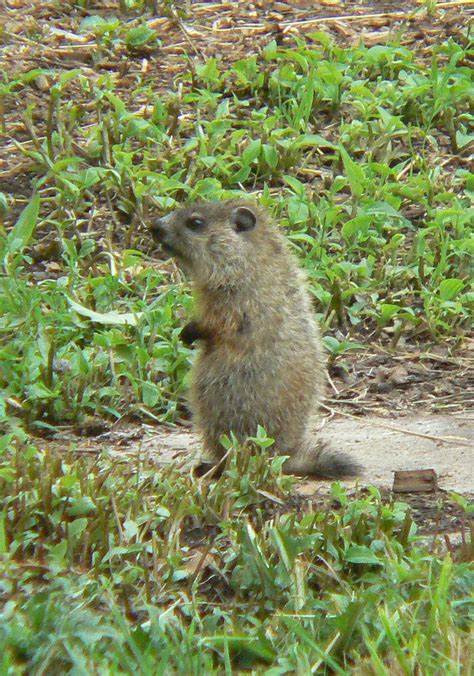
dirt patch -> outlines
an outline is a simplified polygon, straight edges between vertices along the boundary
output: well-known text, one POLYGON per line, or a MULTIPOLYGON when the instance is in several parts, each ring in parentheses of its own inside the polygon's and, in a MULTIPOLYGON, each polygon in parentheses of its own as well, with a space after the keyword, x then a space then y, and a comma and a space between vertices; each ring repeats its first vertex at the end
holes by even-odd
MULTIPOLYGON (((357 352, 339 359, 334 367, 330 367, 330 386, 327 393, 328 397, 325 408, 335 415, 340 410, 358 416, 372 415, 385 416, 389 419, 404 417, 413 410, 445 414, 472 410, 474 406, 474 339, 467 337, 455 356, 443 345, 429 346, 403 343, 397 346, 397 352, 390 351, 374 344, 382 337, 371 334, 363 336, 364 342, 370 346, 370 350, 357 352)), ((388 328, 383 338, 386 343, 389 336, 388 328)))
POLYGON ((394 421, 374 416, 368 416, 363 419, 348 417, 330 420, 322 427, 321 435, 330 445, 355 457, 361 462, 365 470, 359 481, 362 485, 375 485, 389 488, 393 481, 393 472, 399 470, 434 469, 438 476, 438 485, 445 490, 463 492, 474 491, 474 414, 465 413, 456 416, 438 415, 407 415, 394 421))
MULTIPOLYGON (((364 467, 364 474, 357 479, 342 482, 353 496, 365 491, 370 486, 377 486, 384 498, 408 503, 420 534, 448 534, 453 542, 462 541, 468 526, 464 511, 450 499, 449 494, 456 491, 470 501, 474 498, 474 412, 454 415, 424 414, 408 415, 395 421, 372 415, 361 419, 347 414, 323 419, 319 434, 333 448, 354 456, 364 467), (438 490, 431 493, 403 494, 391 494, 394 471, 404 469, 434 469, 438 477, 438 490)), ((183 471, 190 471, 191 463, 198 460, 200 449, 199 439, 191 430, 180 427, 125 426, 120 424, 113 429, 97 437, 85 438, 60 430, 55 440, 39 440, 40 447, 45 445, 62 453, 85 454, 109 453, 123 461, 136 462, 138 458, 148 456, 160 467, 174 461, 183 465, 183 471)), ((296 489, 294 508, 311 501, 316 508, 326 508, 331 504, 330 481, 308 479, 300 482, 296 489)))

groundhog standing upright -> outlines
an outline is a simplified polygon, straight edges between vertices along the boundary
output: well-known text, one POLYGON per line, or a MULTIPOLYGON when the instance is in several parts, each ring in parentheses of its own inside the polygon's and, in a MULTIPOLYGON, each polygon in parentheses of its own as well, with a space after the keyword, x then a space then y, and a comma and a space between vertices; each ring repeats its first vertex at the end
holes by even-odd
POLYGON ((217 462, 225 454, 219 437, 232 431, 240 442, 256 434, 258 424, 274 439, 276 452, 290 457, 284 464, 284 472, 333 478, 357 474, 358 466, 349 457, 329 451, 308 432, 308 423, 323 394, 325 379, 324 356, 304 277, 283 236, 263 210, 245 201, 231 201, 194 203, 155 221, 151 227, 154 238, 190 273, 194 284, 197 306, 196 319, 183 329, 182 336, 185 343, 202 342, 192 373, 190 401, 196 425, 203 437, 205 454, 217 462))

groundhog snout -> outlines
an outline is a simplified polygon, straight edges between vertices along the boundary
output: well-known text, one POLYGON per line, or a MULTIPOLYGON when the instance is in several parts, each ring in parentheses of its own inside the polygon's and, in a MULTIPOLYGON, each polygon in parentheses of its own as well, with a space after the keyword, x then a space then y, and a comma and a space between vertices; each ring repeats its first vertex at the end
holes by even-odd
POLYGON ((163 218, 158 218, 153 221, 150 226, 150 229, 153 239, 161 244, 165 238, 167 234, 167 229, 165 221, 163 218))

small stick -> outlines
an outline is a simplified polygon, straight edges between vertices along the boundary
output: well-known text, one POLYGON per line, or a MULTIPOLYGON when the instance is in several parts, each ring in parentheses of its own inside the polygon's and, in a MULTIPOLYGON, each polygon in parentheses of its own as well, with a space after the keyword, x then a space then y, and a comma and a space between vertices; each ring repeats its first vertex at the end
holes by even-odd
POLYGON ((205 479, 213 476, 213 475, 217 470, 220 466, 221 467, 230 454, 233 450, 234 450, 232 446, 225 454, 216 464, 212 466, 210 470, 201 476, 200 479, 205 479))
MULTIPOLYGON (((356 14, 340 16, 324 17, 311 19, 307 19, 293 22, 283 22, 279 24, 281 28, 288 28, 300 25, 309 25, 314 23, 325 22, 354 21, 362 21, 366 19, 393 18, 403 18, 414 15, 414 12, 400 11, 394 12, 386 12, 370 14, 356 14)), ((469 5, 474 4, 474 0, 460 0, 453 2, 437 3, 436 8, 446 8, 463 5, 469 5)))
POLYGON ((191 578, 193 583, 195 582, 200 574, 202 569, 211 549, 214 544, 215 536, 204 549, 199 560, 195 570, 191 578))
MULTIPOLYGON (((451 444, 456 444, 469 447, 472 447, 472 444, 467 438, 448 435, 446 436, 437 436, 408 430, 384 423, 378 422, 371 419, 371 423, 379 427, 411 436, 428 439, 432 441, 451 444)), ((348 418, 360 420, 360 417, 341 411, 337 411, 321 403, 322 407, 330 412, 338 414, 348 418)))
MULTIPOLYGON (((323 23, 336 23, 344 21, 353 21, 355 22, 374 19, 402 19, 409 16, 413 16, 413 12, 400 11, 396 12, 388 12, 369 14, 355 14, 338 16, 320 17, 291 22, 282 22, 278 24, 281 29, 285 30, 295 27, 323 23)), ((243 25, 236 25, 226 28, 217 28, 205 26, 200 26, 201 29, 219 32, 224 32, 240 30, 259 32, 265 29, 265 26, 261 24, 247 24, 243 25)), ((442 8, 447 9, 451 7, 474 5, 474 0, 457 0, 453 2, 448 2, 438 3, 435 8, 442 8)))
POLYGON ((330 376, 329 373, 326 373, 326 376, 328 381, 336 395, 339 395, 340 393, 330 376))

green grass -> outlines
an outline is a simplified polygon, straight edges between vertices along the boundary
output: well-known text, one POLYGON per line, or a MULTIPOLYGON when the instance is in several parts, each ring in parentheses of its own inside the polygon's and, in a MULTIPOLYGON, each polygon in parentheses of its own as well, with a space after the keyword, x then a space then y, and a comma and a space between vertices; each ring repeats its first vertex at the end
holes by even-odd
MULTIPOLYGON (((187 65, 186 74, 166 94, 158 93, 152 75, 143 74, 130 91, 108 74, 92 79, 80 71, 33 71, 17 77, 4 73, 0 89, 3 112, 21 95, 27 102, 36 78, 43 73, 52 83, 46 107, 38 113, 28 105, 22 117, 31 141, 16 144, 30 163, 34 195, 20 210, 12 194, 1 195, 0 209, 7 224, 0 236, 2 314, 0 318, 0 657, 1 673, 227 673, 247 668, 257 673, 464 674, 471 668, 469 648, 473 577, 468 544, 460 561, 420 542, 405 504, 384 502, 376 490, 350 500, 336 484, 333 507, 296 507, 289 497, 292 481, 280 474, 280 460, 268 462, 261 432, 250 452, 231 453, 224 476, 210 483, 194 479, 178 467, 159 469, 146 457, 120 461, 105 452, 91 461, 49 451, 30 436, 66 422, 80 427, 92 418, 174 421, 179 415, 192 353, 177 338, 191 304, 188 286, 174 269, 156 259, 145 226, 151 216, 189 200, 251 194, 269 209, 284 229, 306 272, 332 358, 343 359, 346 351, 364 342, 446 343, 455 348, 469 327, 474 297, 472 282, 474 180, 468 158, 473 138, 471 45, 448 40, 434 47, 430 64, 402 46, 340 48, 324 33, 316 33, 288 49, 270 43, 259 56, 250 56, 222 72, 215 60, 187 65)), ((157 36, 141 18, 128 21, 89 17, 80 28, 96 38, 98 58, 119 46, 131 53, 156 48, 157 36)), ((13 134, 2 111, 4 131, 13 134)))
POLYGON ((474 572, 471 565, 429 551, 416 540, 416 528, 404 504, 383 502, 376 488, 366 496, 350 500, 336 483, 333 488, 333 504, 324 508, 302 507, 297 511, 286 502, 292 481, 280 473, 281 459, 268 463, 263 437, 250 449, 231 456, 223 476, 215 482, 196 480, 173 466, 160 471, 145 457, 119 463, 106 455, 87 461, 56 457, 12 436, 4 437, 0 489, 3 508, 0 521, 1 582, 0 640, 4 673, 55 673, 72 669, 77 673, 220 673, 247 667, 262 673, 324 673, 325 668, 342 674, 365 665, 361 673, 451 673, 469 673, 468 633, 473 610, 472 591, 474 572))
MULTIPOLYGON (((307 272, 329 351, 338 356, 367 334, 395 346, 401 337, 416 342, 459 341, 470 322, 473 305, 473 175, 468 172, 468 152, 472 139, 472 73, 464 64, 471 50, 450 40, 434 49, 431 65, 419 64, 410 50, 399 46, 341 49, 319 32, 307 43, 297 42, 292 50, 268 45, 261 56, 239 61, 228 71, 220 72, 215 60, 193 67, 179 86, 162 97, 145 78, 128 97, 142 104, 137 112, 108 74, 92 82, 78 71, 47 75, 54 81, 43 127, 36 131, 31 106, 23 116, 33 142, 21 150, 31 158, 37 197, 25 231, 2 246, 5 275, 1 283, 5 302, 3 327, 2 376, 7 396, 17 401, 30 421, 79 419, 94 410, 119 418, 126 410, 167 420, 174 416, 190 352, 177 343, 176 335, 190 300, 185 286, 170 284, 169 274, 149 267, 150 241, 143 229, 151 213, 165 211, 186 200, 225 197, 245 191, 258 197, 283 225, 307 272), (113 316, 92 320, 71 310, 69 298, 96 312, 141 313, 134 327, 113 326, 113 316), (62 273, 32 285, 31 263, 57 260, 62 273), (53 365, 61 363, 68 373, 58 373, 53 365), (47 230, 55 239, 41 243, 47 230), (54 330, 54 345, 47 335, 54 330)), ((33 85, 26 74, 4 84, 7 97, 33 85)))

